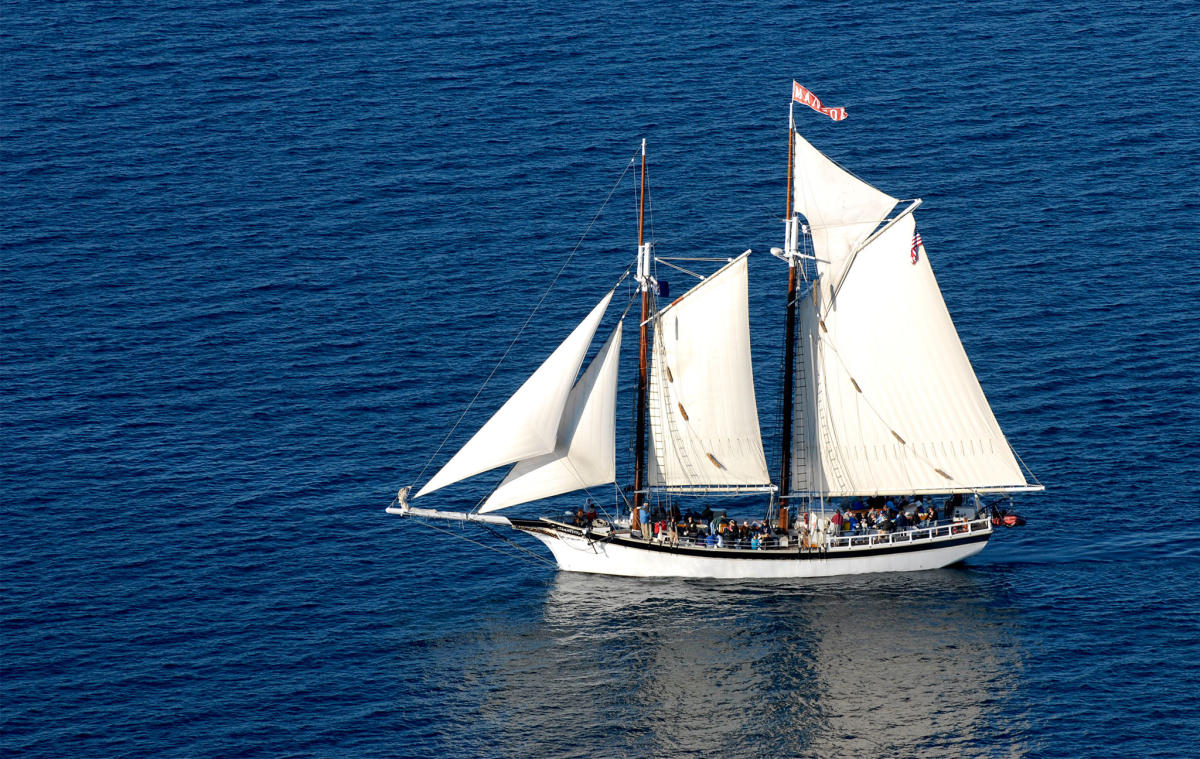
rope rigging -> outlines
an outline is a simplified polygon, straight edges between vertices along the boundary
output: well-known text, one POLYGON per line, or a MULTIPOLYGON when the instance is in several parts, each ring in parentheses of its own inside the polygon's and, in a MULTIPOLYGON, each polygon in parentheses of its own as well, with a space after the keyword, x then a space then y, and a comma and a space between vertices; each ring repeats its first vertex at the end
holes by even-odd
POLYGON ((477 391, 414 479, 414 482, 422 480, 426 472, 466 417, 493 377, 516 344, 541 307, 572 260, 628 172, 631 166, 635 165, 637 154, 635 153, 623 170, 587 226, 580 238, 572 248, 566 258, 501 356, 491 371, 485 378, 477 391))
POLYGON ((520 552, 514 553, 470 538, 460 533, 434 525, 424 519, 415 519, 416 523, 435 531, 460 539, 473 544, 502 554, 520 559, 536 561, 552 567, 557 567, 555 563, 536 554, 506 538, 485 525, 480 525, 500 540, 520 552))

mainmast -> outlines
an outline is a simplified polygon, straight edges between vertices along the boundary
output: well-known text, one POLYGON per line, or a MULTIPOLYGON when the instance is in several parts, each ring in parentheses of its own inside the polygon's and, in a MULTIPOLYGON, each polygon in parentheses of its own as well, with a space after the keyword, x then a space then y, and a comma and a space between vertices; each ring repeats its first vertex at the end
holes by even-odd
POLYGON ((639 203, 637 279, 641 292, 641 304, 639 338, 639 361, 637 397, 635 445, 634 509, 638 508, 645 502, 646 478, 646 424, 647 410, 648 324, 650 316, 651 260, 652 244, 644 242, 644 227, 646 184, 646 144, 643 138, 641 150, 641 177, 639 203))
POLYGON ((789 112, 787 204, 785 220, 786 226, 784 255, 788 265, 788 278, 786 304, 782 423, 781 436, 781 458, 779 484, 779 512, 785 514, 789 504, 790 496, 792 440, 794 405, 796 306, 799 220, 792 206, 792 179, 795 129, 790 106, 789 112))

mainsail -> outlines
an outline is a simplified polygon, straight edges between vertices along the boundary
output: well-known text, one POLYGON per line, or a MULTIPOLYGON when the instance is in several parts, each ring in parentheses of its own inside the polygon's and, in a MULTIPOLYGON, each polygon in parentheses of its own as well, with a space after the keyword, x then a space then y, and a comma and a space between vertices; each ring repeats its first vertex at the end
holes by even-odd
POLYGON ((620 322, 569 394, 559 428, 556 447, 551 453, 518 462, 480 508, 480 512, 489 512, 534 500, 615 481, 615 421, 617 380, 622 326, 620 322))
POLYGON ((442 487, 491 469, 554 452, 558 442, 560 423, 575 379, 599 323, 613 295, 610 291, 577 327, 490 419, 414 497, 419 497, 442 487))
POLYGON ((771 486, 763 451, 753 383, 748 320, 748 288, 747 251, 660 311, 655 318, 650 388, 650 421, 652 440, 648 485, 677 492, 716 489, 761 489, 771 486))
MULTIPOLYGON (((854 190, 833 193, 862 199, 875 192, 879 197, 841 216, 839 229, 854 229, 838 238, 837 245, 813 230, 820 279, 798 305, 797 373, 806 379, 796 393, 793 412, 797 430, 793 446, 791 482, 793 492, 830 496, 889 494, 1006 491, 1031 489, 988 404, 958 336, 923 248, 913 255, 915 219, 904 211, 876 233, 895 201, 849 175, 831 176, 837 165, 812 159, 810 144, 796 138, 807 150, 798 150, 797 173, 815 164, 829 185, 854 190), (851 213, 862 213, 862 220, 855 225, 851 213)), ((802 204, 799 197, 795 207, 810 219, 828 220, 828 207, 802 204)))

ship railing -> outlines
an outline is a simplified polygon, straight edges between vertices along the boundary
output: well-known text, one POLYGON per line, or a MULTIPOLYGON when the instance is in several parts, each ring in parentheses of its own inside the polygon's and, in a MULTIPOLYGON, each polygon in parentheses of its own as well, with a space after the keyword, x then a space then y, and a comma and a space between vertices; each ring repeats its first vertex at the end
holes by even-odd
POLYGON ((975 533, 988 531, 992 529, 990 518, 981 518, 976 520, 953 522, 920 528, 913 528, 897 532, 853 535, 842 535, 830 537, 828 541, 828 548, 873 548, 883 546, 927 542, 975 533))
MULTIPOLYGON (((911 528, 890 533, 881 533, 871 530, 855 535, 845 534, 828 538, 827 547, 857 549, 935 541, 990 530, 992 525, 987 517, 974 520, 943 523, 926 527, 911 528)), ((760 549, 752 549, 749 538, 741 541, 740 545, 726 544, 720 547, 724 550, 777 550, 797 546, 798 537, 769 536, 760 538, 760 549)), ((679 535, 675 546, 693 548, 717 548, 717 546, 708 546, 704 538, 696 539, 679 535)), ((654 538, 650 542, 657 545, 673 545, 668 538, 654 538)))
MULTIPOLYGON (((723 546, 709 546, 704 538, 696 539, 679 535, 677 543, 678 547, 699 548, 704 549, 711 548, 715 549, 744 551, 755 550, 770 550, 785 549, 796 544, 794 539, 788 539, 781 536, 760 537, 760 549, 753 549, 749 538, 742 540, 738 546, 727 541, 723 546)), ((655 539, 651 543, 665 545, 671 545, 670 539, 655 539)))

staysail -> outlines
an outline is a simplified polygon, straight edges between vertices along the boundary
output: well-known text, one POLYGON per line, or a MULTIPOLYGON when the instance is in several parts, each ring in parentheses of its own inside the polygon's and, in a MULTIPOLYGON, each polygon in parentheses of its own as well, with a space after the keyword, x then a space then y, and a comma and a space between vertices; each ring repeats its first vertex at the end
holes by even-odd
POLYGON ((623 326, 619 324, 569 394, 559 428, 556 446, 553 452, 518 462, 480 508, 480 512, 490 512, 527 502, 615 481, 615 423, 618 362, 623 326))
POLYGON ((414 497, 419 497, 442 487, 488 470, 523 460, 552 453, 558 443, 560 423, 575 379, 599 323, 613 295, 610 291, 577 327, 488 421, 414 497))
MULTIPOLYGON (((913 253, 915 224, 912 213, 902 213, 860 249, 854 242, 834 250, 825 237, 825 256, 817 246, 819 280, 798 305, 797 373, 808 379, 796 394, 793 412, 797 430, 793 446, 791 482, 793 492, 834 496, 886 494, 1009 491, 1041 488, 1029 485, 983 393, 948 312, 923 247, 913 253), (832 281, 840 283, 834 299, 832 281)), ((843 237, 839 245, 853 237, 860 244, 884 219, 892 199, 879 196, 853 234, 843 237)), ((846 174, 840 186, 867 185, 846 174)), ((814 225, 814 247, 819 238, 814 225)))
POLYGON ((660 311, 655 317, 649 407, 652 444, 649 459, 649 486, 677 492, 728 489, 760 490, 771 486, 762 446, 753 382, 748 319, 748 284, 747 251, 660 311))

